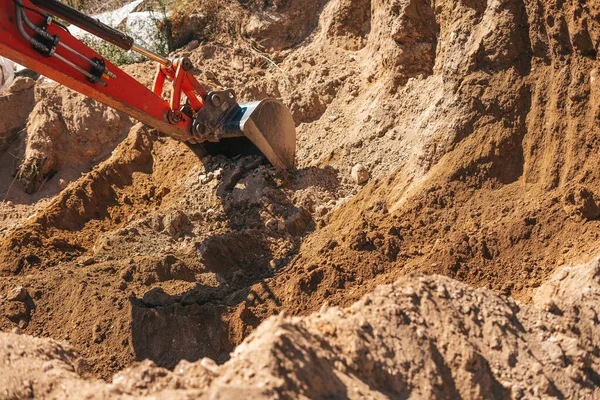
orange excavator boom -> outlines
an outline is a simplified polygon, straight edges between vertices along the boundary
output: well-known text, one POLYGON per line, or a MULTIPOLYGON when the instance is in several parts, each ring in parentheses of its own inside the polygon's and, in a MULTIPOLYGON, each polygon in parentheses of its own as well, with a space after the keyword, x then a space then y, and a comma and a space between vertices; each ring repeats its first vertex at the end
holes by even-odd
POLYGON ((238 103, 234 91, 230 89, 209 93, 192 75, 192 63, 186 58, 169 59, 156 54, 136 44, 132 38, 56 0, 0 0, 0 54, 76 91, 128 114, 146 124, 178 140, 194 143, 217 142, 224 138, 247 136, 276 168, 294 168, 296 135, 294 122, 288 109, 279 100, 271 99, 247 103, 238 103), (138 52, 155 61, 157 65, 153 88, 149 89, 69 33, 68 29, 54 18, 60 18, 124 49, 138 52), (167 100, 162 97, 163 89, 167 81, 172 85, 171 98, 167 100))

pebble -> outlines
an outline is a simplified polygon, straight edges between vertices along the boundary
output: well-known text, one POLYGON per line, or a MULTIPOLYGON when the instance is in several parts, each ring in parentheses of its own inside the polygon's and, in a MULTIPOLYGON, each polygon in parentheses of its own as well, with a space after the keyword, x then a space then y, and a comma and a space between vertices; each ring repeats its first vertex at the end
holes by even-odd
POLYGON ((270 218, 272 219, 267 220, 265 224, 266 228, 271 230, 275 231, 279 230, 280 220, 279 220, 275 218, 270 218))
POLYGON ((79 265, 86 266, 92 265, 92 264, 96 263, 96 261, 94 257, 87 257, 83 259, 79 262, 79 265))
POLYGON ((361 164, 356 164, 352 169, 351 173, 351 177, 354 183, 360 185, 368 181, 370 177, 370 175, 367 169, 361 164))
POLYGON ((10 93, 18 93, 30 89, 34 86, 35 86, 35 81, 32 79, 28 77, 17 77, 9 88, 10 93))
POLYGON ((556 342, 547 341, 542 344, 542 346, 546 351, 550 359, 555 363, 560 365, 564 365, 564 354, 561 348, 556 342))
POLYGON ((17 301, 22 302, 27 298, 28 294, 27 290, 23 287, 21 286, 17 286, 10 290, 7 294, 6 300, 11 301, 17 301))
POLYGON ((202 184, 206 184, 213 180, 214 178, 214 173, 212 172, 207 173, 209 174, 204 175, 204 174, 199 177, 201 185, 202 184))

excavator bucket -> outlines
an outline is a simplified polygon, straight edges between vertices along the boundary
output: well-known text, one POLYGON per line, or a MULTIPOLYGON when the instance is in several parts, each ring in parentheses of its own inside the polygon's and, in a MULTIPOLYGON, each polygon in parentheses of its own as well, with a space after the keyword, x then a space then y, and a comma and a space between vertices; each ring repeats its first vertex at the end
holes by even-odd
POLYGON ((225 122, 225 130, 229 135, 241 134, 250 140, 276 168, 285 169, 295 168, 295 156, 296 136, 295 125, 291 113, 279 100, 271 99, 264 100, 239 104, 240 108, 237 112, 225 122))

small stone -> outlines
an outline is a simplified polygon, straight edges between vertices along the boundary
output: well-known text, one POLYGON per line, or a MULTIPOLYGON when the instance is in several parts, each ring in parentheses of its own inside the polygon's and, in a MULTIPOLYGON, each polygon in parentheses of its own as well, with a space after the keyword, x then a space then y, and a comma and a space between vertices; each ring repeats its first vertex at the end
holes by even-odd
POLYGON ((9 88, 10 93, 18 93, 30 89, 34 86, 35 86, 35 81, 32 79, 28 77, 17 77, 9 88))
POLYGON ((154 215, 151 222, 152 224, 152 228, 153 228, 155 232, 160 232, 164 230, 164 220, 163 222, 164 217, 161 215, 154 215))
POLYGON ((564 354, 562 350, 558 344, 550 341, 547 341, 542 344, 542 346, 546 351, 549 357, 553 362, 562 366, 564 365, 564 354))
POLYGON ((16 301, 23 302, 27 298, 28 294, 27 290, 23 287, 21 286, 17 286, 10 290, 7 294, 6 300, 11 301, 16 301))
POLYGON ((62 189, 67 188, 65 187, 69 184, 63 179, 59 179, 59 182, 58 183, 60 188, 62 189))
POLYGON ((213 360, 209 358, 205 357, 200 361, 200 365, 201 365, 208 370, 214 373, 217 373, 218 369, 218 367, 217 363, 213 360))
POLYGON ((91 257, 86 257, 82 259, 79 263, 82 266, 88 266, 93 264, 97 262, 96 261, 95 258, 90 256, 91 257))
POLYGON ((199 179, 201 184, 206 184, 210 182, 214 177, 214 175, 212 172, 208 174, 204 174, 200 175, 199 179))
POLYGON ((209 71, 205 71, 204 76, 205 74, 206 79, 212 80, 210 79, 216 79, 216 75, 213 72, 209 71))
POLYGON ((361 164, 356 164, 352 169, 351 173, 351 177, 354 183, 360 185, 368 181, 370 176, 370 175, 367 169, 361 164))
POLYGON ((325 217, 330 211, 329 207, 327 206, 321 205, 323 206, 318 206, 315 211, 315 214, 319 217, 325 217))
POLYGON ((19 327, 15 327, 10 331, 14 334, 22 335, 21 334, 23 333, 21 329, 19 327))
POLYGON ((520 399, 524 397, 524 392, 522 388, 517 384, 511 387, 512 397, 516 399, 520 399))
POLYGON ((185 47, 186 50, 189 51, 195 50, 195 49, 199 47, 199 41, 197 40, 192 40, 192 41, 188 43, 185 47))
POLYGON ((27 321, 22 319, 22 320, 19 321, 18 326, 21 330, 26 329, 28 325, 28 322, 27 321))
POLYGON ((190 220, 188 216, 180 210, 176 209, 171 211, 166 215, 165 215, 163 220, 164 226, 165 231, 172 237, 179 238, 183 236, 190 230, 192 225, 190 220))
POLYGON ((543 307, 547 312, 551 313, 556 314, 560 312, 560 310, 558 306, 553 298, 549 298, 543 305, 543 307))
POLYGON ((538 362, 534 362, 531 366, 530 370, 531 370, 534 375, 539 375, 543 372, 543 368, 542 364, 538 362))
POLYGON ((5 304, 3 312, 5 317, 12 320, 16 322, 21 319, 27 318, 28 314, 28 311, 24 303, 20 302, 10 302, 5 304))
POLYGON ((573 381, 576 382, 580 382, 582 378, 581 374, 577 368, 573 365, 569 365, 566 369, 566 373, 569 378, 573 381))
POLYGON ((270 218, 272 219, 267 220, 265 224, 265 227, 268 229, 275 231, 277 231, 279 227, 279 222, 281 221, 275 218, 270 218))
POLYGON ((567 269, 563 268, 555 275, 555 278, 560 281, 564 280, 568 275, 567 269))

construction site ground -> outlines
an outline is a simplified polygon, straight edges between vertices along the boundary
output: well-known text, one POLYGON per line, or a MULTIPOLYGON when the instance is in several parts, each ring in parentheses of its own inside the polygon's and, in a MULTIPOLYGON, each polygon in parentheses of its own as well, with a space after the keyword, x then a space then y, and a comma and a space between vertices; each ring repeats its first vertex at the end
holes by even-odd
MULTIPOLYGON (((196 77, 210 89, 232 87, 242 101, 281 97, 297 123, 297 168, 287 171, 276 170, 240 139, 206 146, 180 143, 122 114, 59 85, 20 76, 0 100, 0 398, 352 398, 600 398, 600 262, 600 74, 597 54, 600 49, 600 2, 589 0, 378 0, 214 1, 187 10, 174 25, 174 32, 185 45, 171 55, 190 57, 196 77), (213 35, 195 41, 190 26, 208 25, 213 35)), ((153 64, 128 65, 123 69, 148 86, 153 81, 153 64)))

